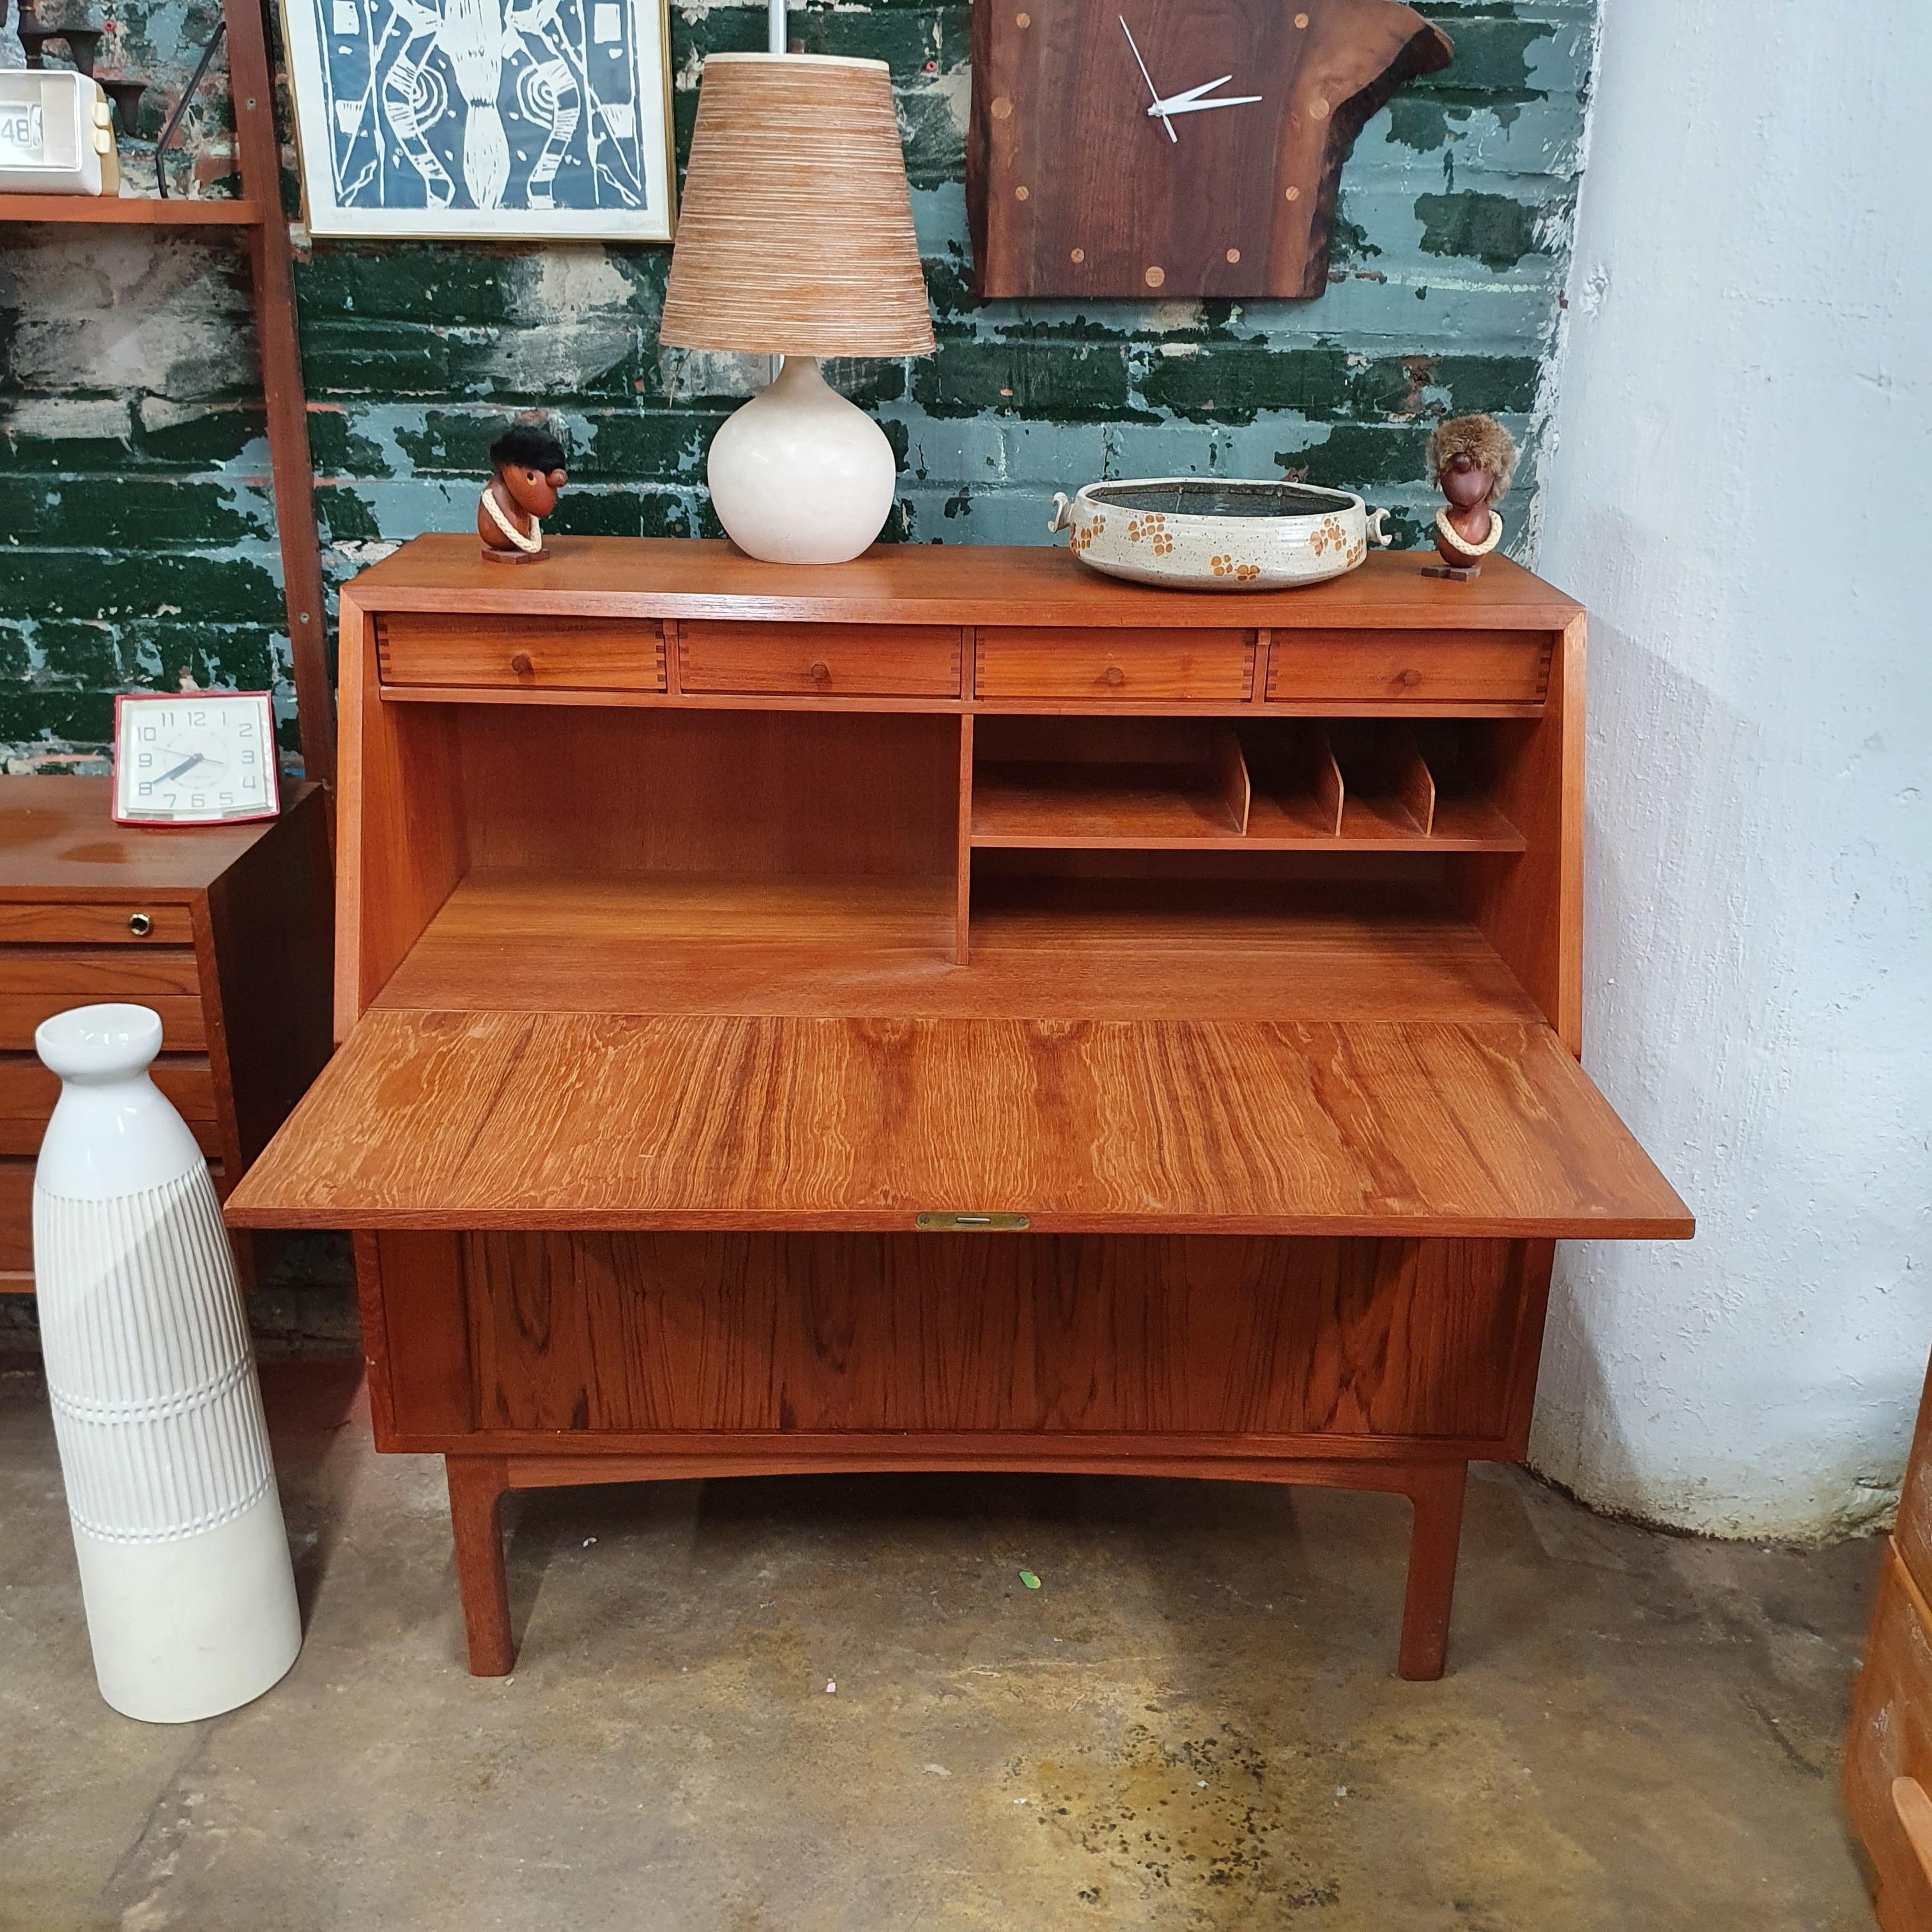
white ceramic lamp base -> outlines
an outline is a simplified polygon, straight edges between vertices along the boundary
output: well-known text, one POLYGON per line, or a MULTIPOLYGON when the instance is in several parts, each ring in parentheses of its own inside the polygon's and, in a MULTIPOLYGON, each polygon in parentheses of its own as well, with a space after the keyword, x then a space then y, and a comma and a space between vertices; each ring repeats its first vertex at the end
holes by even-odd
POLYGON ((214 1715, 259 1696, 286 1673, 302 1640, 292 1572, 233 1260, 206 1162, 192 1135, 147 1072, 162 1040, 159 1017, 138 1006, 98 1006, 57 1015, 37 1029, 37 1050, 64 1083, 35 1168, 33 1244, 44 1360, 98 1681, 106 1702, 125 1715, 154 1723, 187 1722, 214 1715))
POLYGON ((893 504, 896 470, 890 444, 878 424, 825 382, 814 358, 788 356, 772 384, 737 410, 718 430, 710 449, 708 475, 713 507, 728 535, 745 552, 763 560, 791 563, 840 563, 856 556, 876 539, 893 504))

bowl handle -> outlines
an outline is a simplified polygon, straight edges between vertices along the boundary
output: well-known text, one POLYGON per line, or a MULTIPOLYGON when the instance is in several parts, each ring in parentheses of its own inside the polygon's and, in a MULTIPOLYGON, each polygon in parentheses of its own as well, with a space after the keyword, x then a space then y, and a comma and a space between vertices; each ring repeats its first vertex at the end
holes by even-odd
POLYGON ((1366 531, 1379 548, 1388 548, 1394 540, 1382 526, 1390 513, 1387 508, 1381 508, 1366 513, 1365 520, 1366 531))
POLYGON ((1053 508, 1047 526, 1048 534, 1056 533, 1064 528, 1070 529, 1072 524, 1071 501, 1064 493, 1056 492, 1052 500, 1053 508))

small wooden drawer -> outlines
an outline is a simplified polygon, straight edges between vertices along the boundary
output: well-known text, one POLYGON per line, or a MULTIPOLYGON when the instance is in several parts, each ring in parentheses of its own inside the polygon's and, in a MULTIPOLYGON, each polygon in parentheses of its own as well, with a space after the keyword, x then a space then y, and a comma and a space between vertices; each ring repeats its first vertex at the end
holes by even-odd
POLYGON ((378 659, 384 682, 418 686, 662 691, 665 688, 664 652, 661 628, 651 621, 560 616, 487 618, 458 614, 397 613, 378 619, 378 659))
MULTIPOLYGON (((0 1118, 0 1156, 37 1158, 52 1110, 51 1101, 46 1112, 37 1119, 17 1120, 0 1118)), ((204 1154, 218 1156, 222 1150, 219 1124, 212 1120, 188 1120, 184 1121, 204 1154)))
POLYGON ((1237 703, 1248 698, 1252 682, 1254 634, 1234 630, 1172 628, 1080 628, 1003 627, 980 630, 976 635, 976 692, 981 700, 1052 698, 1124 702, 1174 700, 1237 703))
POLYGON ((122 946, 94 948, 38 946, 0 947, 0 996, 46 993, 61 994, 70 1006, 102 1002, 149 1003, 156 998, 200 995, 196 956, 191 947, 150 946, 142 950, 122 946))
POLYGON ((958 698, 961 683, 961 633, 957 628, 938 626, 694 621, 679 626, 680 678, 685 692, 958 698))
POLYGON ((1915 1851, 1901 1796, 1910 1806, 1916 1794, 1895 1792, 1896 1781, 1908 1778, 1932 1795, 1932 1624, 1928 1624, 1928 1606, 1893 1546, 1888 1544, 1884 1556, 1867 1656, 1856 1687, 1842 1784, 1847 1813, 1869 1852, 1878 1882, 1877 1918, 1886 1932, 1932 1926, 1932 1883, 1915 1851))
POLYGON ((134 998, 136 1003, 152 1008, 161 1018, 164 1046, 169 1049, 201 1048, 206 1046, 207 1035, 202 1004, 198 994, 160 994, 134 996, 46 988, 36 991, 0 992, 0 1051, 32 1051, 35 1029, 42 1021, 71 1008, 108 998, 134 998))
POLYGON ((30 1271, 32 1268, 32 1190, 35 1160, 30 1156, 0 1158, 0 1272, 16 1273, 30 1271))
MULTIPOLYGON (((0 1146, 0 1153, 32 1152, 38 1149, 39 1135, 58 1096, 60 1082, 32 1053, 0 1053, 0 1134, 16 1140, 21 1136, 11 1131, 22 1124, 31 1124, 34 1132, 28 1147, 0 1146)), ((188 1122, 213 1124, 217 1118, 214 1086, 210 1064, 205 1055, 167 1054, 158 1058, 149 1071, 155 1084, 188 1122)))
MULTIPOLYGON (((0 1281, 0 1292, 31 1292, 33 1264, 32 1208, 33 1186, 41 1126, 35 1126, 32 1146, 17 1150, 9 1145, 0 1156, 0 1275, 27 1278, 0 1281)), ((190 1123, 204 1152, 214 1155, 219 1153, 212 1130, 201 1123, 190 1123)), ((224 1171, 218 1159, 211 1159, 210 1168, 220 1192, 224 1171)))
POLYGON ((1271 702, 1357 703, 1406 700, 1421 704, 1476 703, 1540 703, 1546 695, 1552 639, 1547 632, 1479 630, 1373 632, 1354 630, 1279 630, 1273 634, 1266 695, 1271 702))
POLYGON ((152 947, 192 945, 194 936, 191 908, 181 903, 153 904, 130 898, 128 902, 0 901, 0 944, 62 946, 118 945, 152 947))

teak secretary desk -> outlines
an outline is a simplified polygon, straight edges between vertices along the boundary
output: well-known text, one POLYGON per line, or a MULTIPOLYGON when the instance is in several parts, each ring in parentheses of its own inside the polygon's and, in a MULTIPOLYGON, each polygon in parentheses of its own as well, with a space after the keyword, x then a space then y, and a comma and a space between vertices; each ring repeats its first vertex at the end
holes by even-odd
POLYGON ((1178 593, 1100 579, 1060 551, 904 547, 828 568, 760 565, 719 544, 564 538, 539 566, 487 566, 472 538, 424 537, 355 580, 343 592, 337 1057, 226 1204, 236 1226, 353 1228, 378 1447, 446 1456, 472 1670, 501 1674, 513 1661, 499 1514, 506 1488, 740 1473, 962 1468, 1223 1477, 1400 1492, 1414 1508, 1401 1672, 1442 1670, 1467 1462, 1525 1453, 1555 1240, 1688 1237, 1688 1213, 1578 1066, 1584 616, 1550 586, 1497 560, 1469 585, 1424 579, 1422 555, 1381 555, 1331 584, 1282 594, 1178 593))

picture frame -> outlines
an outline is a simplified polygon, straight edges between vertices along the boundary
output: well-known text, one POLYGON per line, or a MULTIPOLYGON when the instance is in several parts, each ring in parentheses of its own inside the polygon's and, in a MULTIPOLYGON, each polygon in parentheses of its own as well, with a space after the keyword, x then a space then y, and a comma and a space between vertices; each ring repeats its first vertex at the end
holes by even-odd
POLYGON ((670 242, 675 230, 675 191, 667 0, 280 0, 308 230, 316 239, 670 242))

